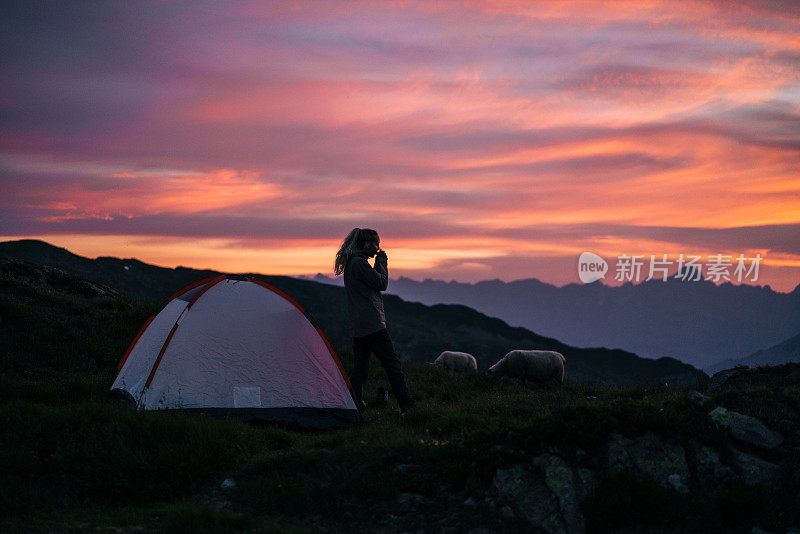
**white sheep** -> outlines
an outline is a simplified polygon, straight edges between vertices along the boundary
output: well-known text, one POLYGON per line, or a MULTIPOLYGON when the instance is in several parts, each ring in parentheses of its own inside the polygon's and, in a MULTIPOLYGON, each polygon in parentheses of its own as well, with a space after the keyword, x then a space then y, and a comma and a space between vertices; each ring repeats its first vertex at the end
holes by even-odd
POLYGON ((564 372, 565 358, 562 354, 552 351, 528 350, 512 350, 486 371, 489 375, 500 376, 518 377, 523 383, 527 380, 541 382, 552 381, 556 383, 564 383, 564 372))
POLYGON ((433 365, 438 365, 452 372, 462 372, 477 371, 477 363, 475 358, 470 354, 462 352, 448 351, 443 351, 436 359, 433 363, 433 365))

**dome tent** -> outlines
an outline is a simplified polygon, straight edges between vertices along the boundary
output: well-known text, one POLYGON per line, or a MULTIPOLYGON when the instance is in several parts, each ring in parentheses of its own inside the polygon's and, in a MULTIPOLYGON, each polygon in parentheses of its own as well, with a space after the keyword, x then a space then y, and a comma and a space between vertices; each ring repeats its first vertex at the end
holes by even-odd
POLYGON ((110 389, 134 400, 137 408, 149 410, 174 409, 245 420, 259 420, 296 423, 303 427, 322 428, 360 423, 361 418, 352 396, 348 378, 324 334, 309 322, 302 307, 290 296, 267 283, 255 279, 222 275, 195 282, 174 294, 160 312, 145 323, 118 366, 120 373, 110 389))

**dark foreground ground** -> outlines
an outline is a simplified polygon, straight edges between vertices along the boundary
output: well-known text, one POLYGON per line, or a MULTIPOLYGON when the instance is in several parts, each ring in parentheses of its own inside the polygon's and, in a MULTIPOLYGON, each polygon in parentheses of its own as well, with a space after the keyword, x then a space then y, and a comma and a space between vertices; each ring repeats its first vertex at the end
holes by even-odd
MULTIPOLYGON (((657 386, 607 387, 567 382, 564 386, 535 386, 478 375, 454 376, 427 366, 406 365, 408 379, 419 404, 416 410, 400 418, 392 398, 387 409, 368 408, 363 427, 307 433, 273 426, 257 426, 170 413, 134 412, 106 396, 119 358, 152 309, 66 275, 37 278, 4 271, 0 281, 0 532, 456 532, 751 532, 754 526, 769 532, 786 532, 800 524, 800 365, 737 371, 715 377, 703 392, 657 386)), ((375 367, 365 390, 372 393, 384 382, 383 371, 375 367)), ((346 369, 351 370, 350 353, 339 352, 346 369)))

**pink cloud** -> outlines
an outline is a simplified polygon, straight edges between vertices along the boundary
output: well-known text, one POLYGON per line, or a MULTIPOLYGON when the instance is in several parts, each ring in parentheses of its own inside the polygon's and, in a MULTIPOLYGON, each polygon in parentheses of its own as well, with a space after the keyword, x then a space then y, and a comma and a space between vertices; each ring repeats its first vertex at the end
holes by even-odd
POLYGON ((723 229, 771 227, 767 248, 781 252, 781 262, 800 262, 789 228, 800 221, 799 180, 800 14, 794 4, 768 2, 617 2, 468 2, 460 9, 434 2, 333 4, 243 2, 223 7, 213 3, 164 2, 146 9, 112 4, 34 12, 22 5, 4 13, 9 30, 0 40, 5 51, 0 98, 0 233, 7 235, 97 235, 205 237, 255 246, 335 246, 350 226, 371 224, 415 254, 463 250, 433 264, 468 277, 498 274, 511 251, 522 249, 561 258, 594 242, 607 247, 696 244, 696 235, 673 228, 700 228, 725 244, 723 229), (561 232, 575 224, 617 229, 604 234, 561 232), (500 259, 494 262, 470 255, 477 248, 500 259))

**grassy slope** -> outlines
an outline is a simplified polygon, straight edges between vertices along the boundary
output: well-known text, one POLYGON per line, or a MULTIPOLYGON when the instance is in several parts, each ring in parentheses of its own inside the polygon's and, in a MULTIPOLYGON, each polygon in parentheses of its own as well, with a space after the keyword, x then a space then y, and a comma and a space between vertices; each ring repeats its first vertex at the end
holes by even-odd
MULTIPOLYGON (((400 531, 426 528, 462 532, 479 526, 493 531, 518 532, 526 526, 505 515, 501 502, 492 507, 485 499, 495 470, 523 462, 544 451, 555 451, 567 461, 597 471, 601 483, 583 505, 590 532, 620 528, 671 531, 679 524, 688 531, 749 530, 754 524, 776 531, 800 521, 792 507, 798 483, 787 479, 771 493, 735 486, 714 495, 698 493, 689 498, 663 490, 651 482, 626 475, 606 476, 603 461, 609 433, 617 432, 634 438, 649 430, 676 439, 686 448, 689 463, 702 443, 721 449, 729 438, 710 424, 706 412, 687 401, 685 391, 654 386, 602 387, 569 382, 561 387, 521 387, 516 382, 494 381, 482 375, 456 376, 425 366, 405 365, 409 381, 420 408, 402 419, 393 411, 368 408, 365 426, 337 431, 309 433, 172 414, 135 412, 107 400, 106 391, 115 375, 115 364, 153 307, 111 295, 99 295, 74 277, 0 263, 0 531, 76 531, 135 526, 147 531, 232 532, 400 531), (238 483, 231 493, 220 492, 219 483, 230 476, 238 483), (419 494, 416 504, 397 504, 403 493, 419 494), (463 505, 468 498, 475 499, 476 507, 463 505)), ((715 402, 762 419, 769 426, 784 418, 800 423, 800 391, 781 382, 786 369, 753 374, 747 383, 715 393, 715 402)), ((372 392, 385 381, 381 369, 374 369, 365 390, 372 392)), ((346 369, 351 369, 350 353, 339 350, 346 369)))

